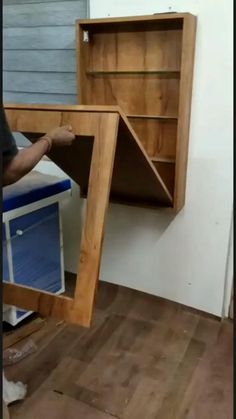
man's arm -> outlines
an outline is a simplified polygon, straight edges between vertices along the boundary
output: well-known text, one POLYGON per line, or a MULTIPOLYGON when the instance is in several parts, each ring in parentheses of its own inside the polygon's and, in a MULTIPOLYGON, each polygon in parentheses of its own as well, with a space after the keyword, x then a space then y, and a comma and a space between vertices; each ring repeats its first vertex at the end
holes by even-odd
POLYGON ((3 186, 5 186, 14 183, 22 177, 31 171, 41 159, 48 151, 49 147, 49 143, 43 140, 39 140, 38 142, 31 146, 23 150, 20 150, 14 158, 9 162, 4 165, 3 170, 3 178, 2 176, 3 186))
POLYGON ((53 130, 41 138, 35 143, 31 146, 25 149, 20 151, 8 162, 4 164, 2 182, 3 180, 3 186, 9 185, 17 181, 31 171, 41 159, 43 156, 49 152, 52 146, 64 146, 71 145, 72 141, 75 139, 75 135, 71 132, 72 130, 70 126, 66 126, 64 127, 60 127, 53 130))

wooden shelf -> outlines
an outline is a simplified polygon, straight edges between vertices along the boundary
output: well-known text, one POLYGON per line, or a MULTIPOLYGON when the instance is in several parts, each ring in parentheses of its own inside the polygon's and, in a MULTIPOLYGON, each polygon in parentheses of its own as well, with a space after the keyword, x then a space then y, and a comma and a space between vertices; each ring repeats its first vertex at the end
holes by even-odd
POLYGON ((77 45, 78 63, 77 72, 78 102, 85 105, 105 105, 112 106, 119 105, 128 119, 142 146, 165 184, 169 187, 173 201, 173 207, 176 213, 183 207, 185 198, 186 178, 191 100, 196 22, 196 17, 190 14, 183 14, 175 13, 174 18, 169 14, 110 19, 90 19, 77 22, 77 45))
POLYGON ((180 77, 180 72, 179 70, 161 69, 154 69, 152 70, 88 70, 87 69, 86 74, 90 76, 111 75, 161 75, 168 75, 180 77))
POLYGON ((178 116, 164 115, 148 115, 134 114, 130 114, 126 116, 130 119, 156 119, 173 120, 178 120, 178 116))
POLYGON ((175 159, 170 158, 156 157, 150 157, 151 161, 157 163, 155 162, 166 163, 175 164, 175 159))

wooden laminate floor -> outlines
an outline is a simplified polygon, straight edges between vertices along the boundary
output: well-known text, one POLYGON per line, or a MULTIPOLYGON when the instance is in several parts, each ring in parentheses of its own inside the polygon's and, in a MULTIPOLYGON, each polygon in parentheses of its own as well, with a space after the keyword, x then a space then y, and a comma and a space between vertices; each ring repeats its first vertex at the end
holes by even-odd
POLYGON ((101 283, 97 299, 96 310, 93 327, 89 330, 55 321, 50 319, 33 337, 38 346, 38 351, 15 365, 6 368, 6 374, 9 379, 22 381, 28 385, 28 394, 26 400, 10 406, 11 419, 203 419, 232 419, 232 324, 215 319, 173 303, 141 293, 112 285, 101 283))

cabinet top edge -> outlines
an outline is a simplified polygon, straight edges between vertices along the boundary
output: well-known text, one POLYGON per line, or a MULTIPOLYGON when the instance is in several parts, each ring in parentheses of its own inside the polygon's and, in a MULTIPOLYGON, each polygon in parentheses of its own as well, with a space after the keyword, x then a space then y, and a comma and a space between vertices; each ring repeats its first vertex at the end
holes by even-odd
POLYGON ((188 18, 195 20, 196 16, 190 13, 185 12, 187 13, 164 13, 149 15, 135 16, 113 17, 105 18, 83 19, 78 19, 76 20, 76 24, 89 26, 109 23, 124 23, 128 22, 132 23, 139 22, 160 21, 171 20, 179 20, 190 19, 188 18))

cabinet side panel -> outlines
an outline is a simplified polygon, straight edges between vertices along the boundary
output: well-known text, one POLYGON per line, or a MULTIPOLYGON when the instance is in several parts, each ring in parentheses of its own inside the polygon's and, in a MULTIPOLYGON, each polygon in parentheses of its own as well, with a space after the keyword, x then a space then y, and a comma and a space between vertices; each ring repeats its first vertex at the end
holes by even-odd
POLYGON ((194 61, 196 30, 196 17, 192 15, 188 15, 184 19, 182 49, 181 77, 180 82, 179 113, 176 149, 176 164, 175 181, 174 204, 175 211, 178 212, 183 207, 185 200, 186 178, 188 152, 189 134, 191 110, 192 88, 194 61))
POLYGON ((76 77, 77 81, 77 99, 79 104, 85 104, 87 103, 85 99, 86 85, 86 72, 87 65, 88 47, 88 43, 84 41, 84 31, 82 27, 79 23, 76 23, 76 59, 77 73, 76 77))

